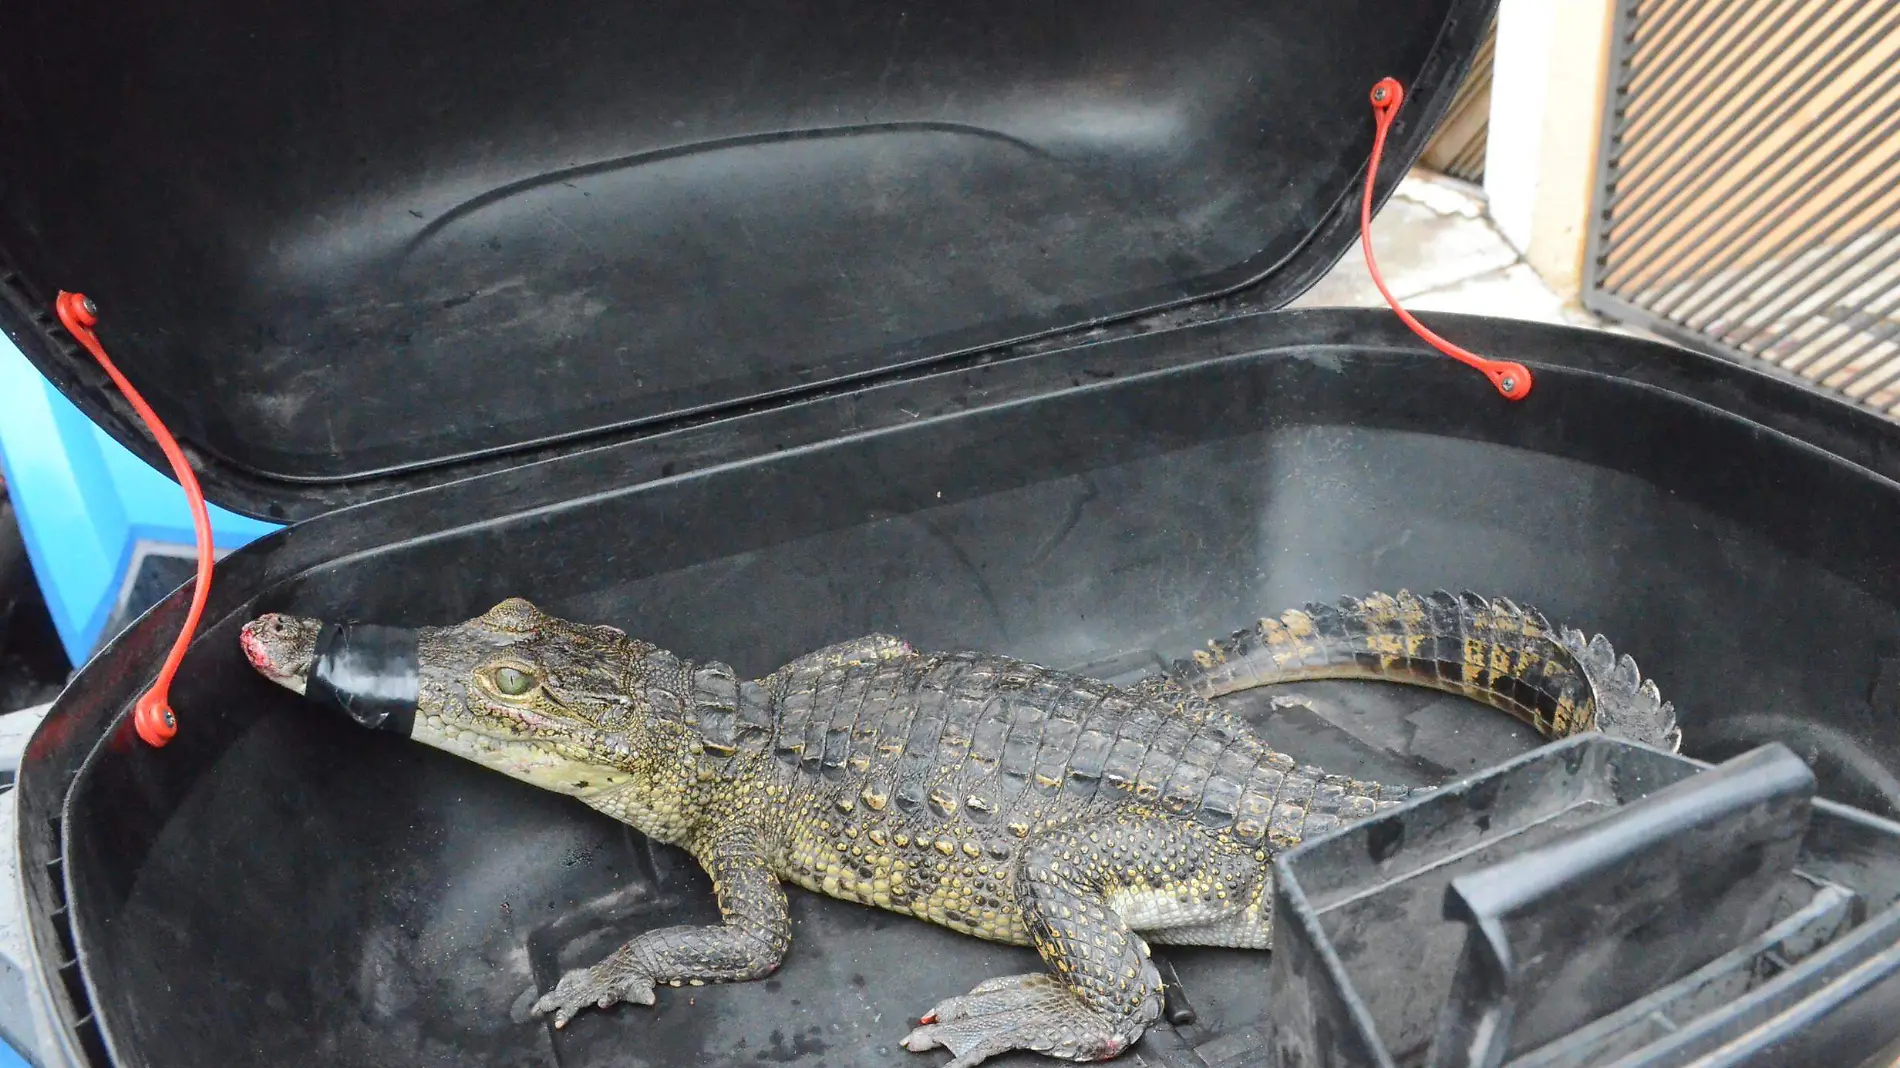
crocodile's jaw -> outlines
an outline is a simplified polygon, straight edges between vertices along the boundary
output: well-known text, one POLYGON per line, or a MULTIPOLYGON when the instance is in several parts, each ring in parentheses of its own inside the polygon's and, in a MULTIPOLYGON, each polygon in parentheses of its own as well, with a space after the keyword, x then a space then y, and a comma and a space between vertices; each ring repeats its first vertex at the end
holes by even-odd
POLYGON ((549 791, 587 799, 624 786, 631 779, 626 771, 562 754, 556 748, 539 741, 499 737, 457 724, 454 719, 426 713, 418 715, 409 737, 415 741, 472 762, 509 777, 549 791))

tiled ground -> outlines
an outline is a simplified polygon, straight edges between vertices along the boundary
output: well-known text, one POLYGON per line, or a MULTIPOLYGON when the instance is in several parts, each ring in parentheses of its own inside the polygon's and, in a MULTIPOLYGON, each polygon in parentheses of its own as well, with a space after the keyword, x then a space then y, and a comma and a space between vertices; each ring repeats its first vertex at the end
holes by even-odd
MULTIPOLYGON (((1565 301, 1549 288, 1496 229, 1485 212, 1482 191, 1468 183, 1417 170, 1401 184, 1373 221, 1373 247, 1388 285, 1406 307, 1414 312, 1449 311, 1622 330, 1565 301)), ((1367 271, 1358 244, 1318 285, 1294 302, 1293 307, 1338 306, 1380 306, 1383 302, 1367 271)))

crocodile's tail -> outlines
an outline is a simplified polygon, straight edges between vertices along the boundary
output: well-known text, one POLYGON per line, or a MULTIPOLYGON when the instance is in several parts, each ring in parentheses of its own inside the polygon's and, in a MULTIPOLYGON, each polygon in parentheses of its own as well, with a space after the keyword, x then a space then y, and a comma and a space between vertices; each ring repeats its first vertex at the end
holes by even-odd
POLYGON ((1594 729, 1675 752, 1681 741, 1673 709, 1627 654, 1619 657, 1605 636, 1586 637, 1577 629, 1552 627, 1540 612, 1507 600, 1439 591, 1422 598, 1403 590, 1396 595, 1374 594, 1363 599, 1344 598, 1335 605, 1313 604, 1264 620, 1175 663, 1171 675, 1204 698, 1287 681, 1327 679, 1374 679, 1423 686, 1469 697, 1523 719, 1550 740, 1594 729))

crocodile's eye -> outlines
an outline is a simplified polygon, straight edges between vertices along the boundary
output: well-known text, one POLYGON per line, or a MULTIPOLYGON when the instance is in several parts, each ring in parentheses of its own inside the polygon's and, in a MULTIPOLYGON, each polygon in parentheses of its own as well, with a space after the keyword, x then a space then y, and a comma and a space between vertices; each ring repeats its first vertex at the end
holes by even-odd
POLYGON ((501 666, 493 672, 492 679, 496 689, 502 694, 508 696, 521 696, 533 689, 535 682, 533 675, 526 671, 508 666, 501 666))

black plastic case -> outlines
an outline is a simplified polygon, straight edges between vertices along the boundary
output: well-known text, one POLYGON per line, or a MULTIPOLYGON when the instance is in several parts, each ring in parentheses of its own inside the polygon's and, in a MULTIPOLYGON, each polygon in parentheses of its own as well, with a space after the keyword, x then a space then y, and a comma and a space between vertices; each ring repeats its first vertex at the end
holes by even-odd
MULTIPOLYGON (((1820 797, 1875 813, 1803 849, 1879 871, 1900 792, 1900 431, 1870 415, 1745 367, 1609 334, 1441 314, 1430 325, 1475 350, 1530 365, 1536 389, 1516 405, 1376 311, 1277 311, 1353 246, 1378 77, 1407 85, 1379 186, 1388 191, 1417 155, 1483 37, 1488 3, 1244 2, 673 3, 99 4, 0 4, 0 326, 90 416, 162 469, 158 454, 50 309, 59 288, 95 297, 105 344, 185 443, 214 501, 295 525, 225 559, 173 697, 182 728, 166 749, 146 748, 128 719, 185 613, 182 590, 119 636, 68 688, 23 757, 18 844, 30 934, 67 1064, 86 1067, 934 1065, 896 1045, 917 1012, 1034 956, 827 899, 795 893, 792 955, 770 982, 664 992, 656 1008, 589 1013, 558 1034, 522 1014, 528 993, 643 927, 709 915, 706 881, 687 860, 569 802, 320 714, 256 676, 238 655, 236 628, 265 609, 413 625, 463 619, 512 594, 755 674, 827 642, 883 629, 930 648, 983 648, 1129 680, 1268 611, 1370 590, 1472 587, 1614 637, 1677 702, 1690 756, 1714 762, 1780 741, 1814 771, 1820 797)), ((1453 699, 1376 686, 1315 685, 1235 702, 1278 746, 1330 769, 1407 784, 1479 773, 1536 745, 1510 721, 1453 699)), ((1704 1064, 1849 1064, 1900 1038, 1900 942, 1870 920, 1841 936, 1873 941, 1863 964, 1802 988, 1779 1015, 1704 1064)), ((1180 1004, 1126 1062, 1192 1067, 1266 1063, 1270 955, 1170 950, 1180 1004)))
MULTIPOLYGON (((1807 999, 1844 973, 1879 964, 1900 924, 1900 827, 1814 796, 1816 777, 1789 748, 1774 742, 1704 770, 1686 759, 1593 734, 1553 744, 1277 857, 1269 1064, 1554 1068, 1672 1068, 1740 1049, 1764 1059, 1771 1035, 1830 1030, 1807 999)), ((1763 1063, 1854 1063, 1853 1050, 1835 1044, 1818 1060, 1792 1060, 1785 1046, 1763 1063)))

